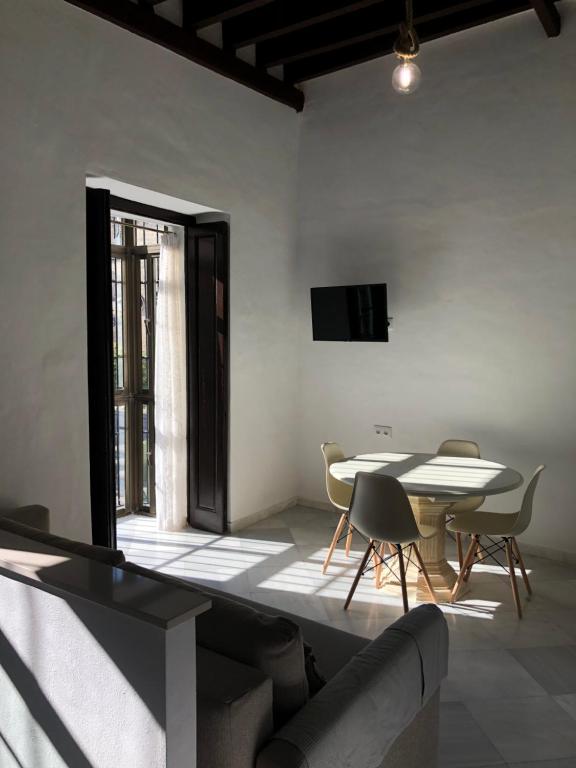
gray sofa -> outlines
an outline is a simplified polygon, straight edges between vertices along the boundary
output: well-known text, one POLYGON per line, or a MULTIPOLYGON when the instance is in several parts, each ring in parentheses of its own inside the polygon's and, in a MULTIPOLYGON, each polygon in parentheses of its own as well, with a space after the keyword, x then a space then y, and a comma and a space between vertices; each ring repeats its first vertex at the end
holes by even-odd
POLYGON ((0 512, 0 529, 115 567, 210 595, 212 609, 196 619, 197 654, 198 768, 437 768, 439 687, 447 671, 448 631, 442 613, 433 605, 422 605, 399 619, 372 641, 266 606, 145 569, 125 561, 122 552, 71 541, 50 535, 48 509, 36 506, 0 512))

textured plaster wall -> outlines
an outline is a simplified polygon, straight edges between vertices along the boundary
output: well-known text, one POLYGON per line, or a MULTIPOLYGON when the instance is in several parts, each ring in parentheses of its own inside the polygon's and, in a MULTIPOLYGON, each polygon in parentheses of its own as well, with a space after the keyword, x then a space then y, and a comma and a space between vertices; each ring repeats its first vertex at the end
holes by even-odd
MULTIPOLYGON (((516 467, 527 477, 540 461, 549 465, 536 498, 535 520, 525 539, 535 545, 576 554, 573 481, 576 452, 576 290, 576 89, 576 5, 562 1, 563 31, 559 39, 549 40, 531 12, 422 46, 422 88, 409 98, 395 95, 390 86, 392 59, 374 61, 309 83, 303 122, 300 158, 299 229, 301 352, 300 488, 303 498, 324 499, 319 444, 324 440, 340 440, 348 453, 372 450, 433 451, 445 437, 477 439, 484 456, 516 467), (314 343, 311 339, 308 290, 310 286, 387 281, 390 314, 395 318, 389 344, 314 343), (389 441, 374 434, 372 424, 392 425, 394 435, 389 441)), ((513 511, 519 503, 521 491, 492 499, 487 508, 513 511)))

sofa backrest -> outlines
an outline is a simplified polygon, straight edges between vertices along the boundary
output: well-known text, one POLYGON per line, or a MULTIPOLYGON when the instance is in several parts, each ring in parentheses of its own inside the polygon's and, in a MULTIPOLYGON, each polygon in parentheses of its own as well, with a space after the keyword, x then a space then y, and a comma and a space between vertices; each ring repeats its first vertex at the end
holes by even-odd
POLYGON ((184 581, 128 562, 121 566, 125 570, 148 576, 166 584, 172 584, 205 594, 212 602, 212 609, 197 619, 197 644, 202 647, 258 670, 271 679, 273 684, 273 708, 275 729, 282 725, 304 706, 309 697, 309 691, 305 659, 304 645, 301 628, 294 622, 284 617, 266 613, 212 591, 204 592, 184 581))
POLYGON ((8 516, 0 516, 0 528, 33 541, 53 547, 69 553, 113 566, 119 565, 126 561, 122 551, 76 541, 52 534, 44 530, 20 522, 21 515, 17 521, 8 516))

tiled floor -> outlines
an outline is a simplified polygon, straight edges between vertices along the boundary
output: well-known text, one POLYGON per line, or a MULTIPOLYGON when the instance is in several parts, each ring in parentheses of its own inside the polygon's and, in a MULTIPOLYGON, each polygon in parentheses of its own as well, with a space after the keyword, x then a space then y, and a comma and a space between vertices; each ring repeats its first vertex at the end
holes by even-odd
MULTIPOLYGON (((470 590, 458 605, 443 606, 451 634, 450 672, 442 690, 441 768, 576 768, 576 567, 527 556, 526 561, 535 594, 531 601, 525 601, 525 619, 517 621, 507 577, 494 566, 475 566, 470 590)), ((401 597, 397 587, 376 591, 370 578, 363 579, 348 613, 341 609, 362 553, 360 542, 356 542, 349 561, 340 547, 325 577, 320 568, 337 518, 331 512, 295 507, 233 535, 223 536, 190 530, 177 533, 157 533, 153 519, 140 517, 121 520, 118 527, 119 546, 130 560, 174 575, 204 583, 368 637, 374 637, 401 614, 401 597)))

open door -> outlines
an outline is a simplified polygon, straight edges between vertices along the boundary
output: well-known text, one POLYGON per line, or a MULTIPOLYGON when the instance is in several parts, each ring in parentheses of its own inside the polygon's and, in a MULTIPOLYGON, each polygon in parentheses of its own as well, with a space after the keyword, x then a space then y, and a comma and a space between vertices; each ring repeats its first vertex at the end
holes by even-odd
POLYGON ((192 526, 216 532, 224 532, 227 527, 228 404, 228 225, 224 223, 189 226, 187 234, 187 259, 188 375, 189 521, 192 526))
POLYGON ((117 461, 118 444, 115 428, 115 390, 112 300, 112 276, 111 217, 113 211, 121 211, 131 215, 133 219, 151 219, 185 226, 185 239, 187 342, 188 520, 192 526, 223 533, 227 528, 228 442, 228 231, 226 223, 198 224, 195 218, 110 196, 107 190, 87 189, 87 285, 90 464, 91 504, 93 543, 114 548, 116 541, 116 519, 118 502, 117 461))

